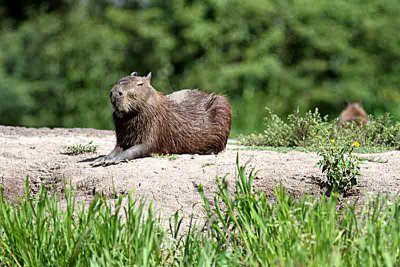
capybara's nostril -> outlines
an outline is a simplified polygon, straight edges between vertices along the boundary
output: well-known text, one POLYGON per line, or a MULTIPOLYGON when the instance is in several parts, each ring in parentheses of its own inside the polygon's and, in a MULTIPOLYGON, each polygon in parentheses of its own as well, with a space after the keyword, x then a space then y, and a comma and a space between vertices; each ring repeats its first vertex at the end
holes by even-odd
POLYGON ((123 92, 119 90, 114 90, 110 92, 110 97, 113 98, 119 98, 123 96, 123 92))

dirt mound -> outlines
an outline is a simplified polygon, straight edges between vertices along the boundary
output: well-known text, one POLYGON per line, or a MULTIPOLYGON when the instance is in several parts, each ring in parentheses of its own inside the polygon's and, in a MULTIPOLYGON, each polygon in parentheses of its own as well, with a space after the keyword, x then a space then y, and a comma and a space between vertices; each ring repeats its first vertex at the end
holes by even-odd
MULTIPOLYGON (((125 195, 129 193, 142 197, 147 201, 153 201, 155 206, 163 216, 167 216, 180 209, 184 214, 201 213, 200 198, 196 188, 202 184, 208 196, 216 189, 215 176, 226 176, 229 184, 233 185, 235 181, 235 162, 239 146, 228 145, 227 150, 219 155, 181 155, 140 159, 119 165, 93 168, 89 164, 91 160, 110 151, 115 143, 113 132, 93 129, 56 129, 40 128, 40 129, 0 126, 0 183, 4 186, 6 196, 10 199, 15 199, 23 194, 25 178, 29 175, 31 182, 31 190, 36 192, 41 184, 46 184, 51 190, 61 190, 64 178, 72 183, 81 201, 90 201, 94 193, 101 192, 110 195, 114 192, 125 195), (62 153, 65 146, 76 144, 88 144, 90 142, 98 146, 97 153, 70 156, 62 153)), ((316 163, 319 159, 315 153, 294 152, 282 153, 268 151, 239 150, 240 163, 249 161, 248 168, 254 167, 259 171, 255 183, 256 190, 262 190, 270 194, 274 186, 280 182, 294 195, 309 194, 320 194, 321 190, 315 182, 315 178, 321 175, 316 163)), ((357 194, 362 197, 367 192, 397 194, 400 188, 400 151, 392 151, 383 153, 363 156, 371 159, 363 162, 361 169, 362 176, 357 194)))

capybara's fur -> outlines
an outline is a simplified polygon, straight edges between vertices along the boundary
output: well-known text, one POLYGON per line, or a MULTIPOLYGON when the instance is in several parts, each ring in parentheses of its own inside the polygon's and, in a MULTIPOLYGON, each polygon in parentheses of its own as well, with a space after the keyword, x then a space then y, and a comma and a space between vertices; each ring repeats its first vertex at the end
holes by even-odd
POLYGON ((231 107, 228 101, 224 96, 212 94, 197 90, 181 90, 169 95, 165 95, 155 90, 151 84, 151 73, 146 77, 138 76, 134 73, 129 76, 120 79, 110 92, 110 96, 113 109, 113 119, 117 141, 115 152, 110 153, 108 160, 113 160, 118 153, 136 146, 141 153, 135 153, 127 158, 119 157, 119 161, 148 156, 153 153, 166 154, 208 154, 221 152, 226 146, 231 127, 231 107))
POLYGON ((346 107, 341 113, 339 117, 338 124, 338 126, 342 126, 344 123, 349 122, 354 122, 359 125, 365 125, 368 121, 368 115, 360 103, 354 102, 356 103, 348 103, 346 107))

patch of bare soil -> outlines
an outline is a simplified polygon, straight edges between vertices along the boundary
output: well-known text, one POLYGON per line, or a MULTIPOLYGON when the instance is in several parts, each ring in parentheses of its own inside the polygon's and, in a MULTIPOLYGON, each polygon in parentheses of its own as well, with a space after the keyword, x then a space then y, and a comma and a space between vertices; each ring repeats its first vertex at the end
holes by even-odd
MULTIPOLYGON (((92 168, 89 164, 92 160, 111 151, 115 143, 113 132, 93 129, 54 129, 42 128, 38 129, 17 127, 0 126, 0 183, 5 189, 5 196, 13 201, 24 193, 24 181, 28 175, 31 182, 30 187, 35 193, 42 184, 53 190, 60 191, 63 187, 63 180, 71 181, 79 200, 90 201, 94 193, 98 192, 110 195, 114 192, 125 195, 131 193, 153 203, 162 216, 168 216, 179 210, 186 215, 193 213, 202 214, 201 200, 197 191, 198 186, 202 184, 207 195, 216 190, 215 176, 226 176, 229 185, 233 186, 235 182, 236 158, 238 147, 229 144, 226 151, 217 155, 177 155, 173 157, 156 157, 140 159, 113 166, 92 168), (78 144, 86 144, 90 142, 98 146, 96 153, 71 156, 63 154, 63 146, 78 144)), ((255 167, 258 172, 254 190, 262 190, 271 195, 274 186, 281 182, 288 192, 296 196, 304 194, 319 194, 323 192, 314 179, 321 176, 317 166, 318 156, 314 153, 295 152, 281 153, 269 151, 259 151, 239 150, 240 163, 249 161, 248 168, 255 167)), ((368 192, 396 195, 400 189, 400 150, 363 156, 372 160, 364 161, 361 168, 362 175, 356 197, 362 198, 368 192)))

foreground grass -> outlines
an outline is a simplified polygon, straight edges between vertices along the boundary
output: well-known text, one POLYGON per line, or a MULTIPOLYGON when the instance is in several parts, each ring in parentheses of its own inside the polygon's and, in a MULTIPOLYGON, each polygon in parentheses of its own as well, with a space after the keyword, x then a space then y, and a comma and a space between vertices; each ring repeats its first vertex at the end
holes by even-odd
POLYGON ((244 167, 237 167, 237 180, 234 192, 230 192, 224 179, 217 178, 218 189, 211 200, 207 199, 202 188, 199 189, 206 215, 206 225, 196 224, 191 219, 183 220, 177 212, 169 221, 169 227, 165 228, 163 223, 155 216, 151 207, 147 208, 129 195, 124 206, 122 197, 112 200, 97 195, 88 207, 78 206, 71 191, 66 194, 67 208, 60 208, 59 203, 55 197, 49 197, 43 188, 37 197, 31 196, 27 185, 26 195, 19 205, 12 205, 6 201, 3 194, 0 195, 0 266, 7 266, 221 266, 400 266, 400 201, 389 202, 385 197, 376 197, 360 209, 356 210, 354 206, 338 209, 338 200, 335 195, 329 198, 305 196, 299 199, 295 199, 286 193, 282 187, 277 187, 273 198, 267 198, 264 192, 253 193, 254 172, 247 173, 244 167), (182 231, 184 223, 189 225, 182 231))

